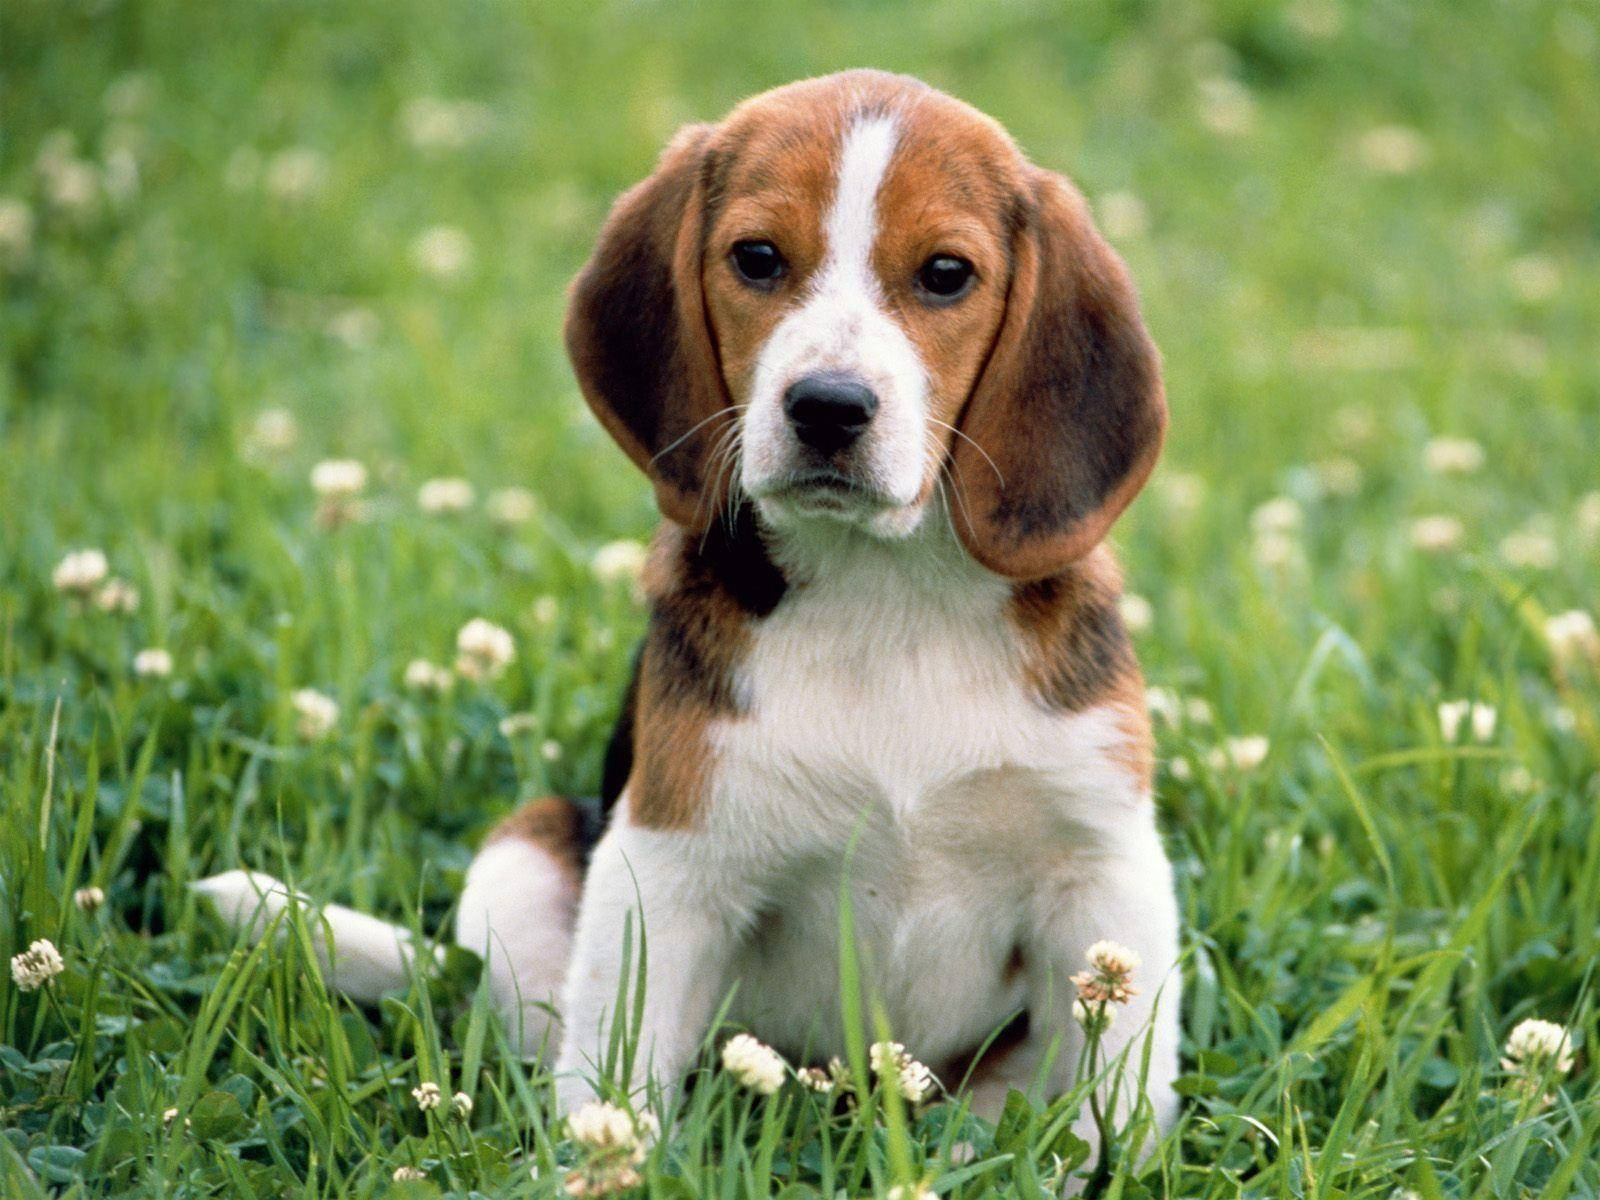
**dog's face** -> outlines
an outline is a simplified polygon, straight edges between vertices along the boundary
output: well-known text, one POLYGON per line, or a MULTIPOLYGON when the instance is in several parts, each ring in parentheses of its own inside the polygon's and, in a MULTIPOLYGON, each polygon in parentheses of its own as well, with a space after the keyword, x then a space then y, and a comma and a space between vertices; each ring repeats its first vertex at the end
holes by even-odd
MULTIPOLYGON (((741 409, 740 484, 776 525, 815 517, 860 523, 887 534, 903 533, 918 524, 947 456, 951 429, 989 353, 1002 317, 1009 276, 1009 193, 1003 185, 1009 147, 987 123, 964 110, 920 117, 914 103, 896 111, 857 110, 849 89, 826 88, 802 102, 768 97, 742 110, 728 123, 728 141, 741 148, 728 162, 702 268, 708 314, 729 396, 741 409)), ((930 92, 919 101, 943 110, 930 92)))
POLYGON ((783 88, 748 101, 718 126, 685 129, 668 149, 655 175, 618 202, 595 255, 575 286, 567 340, 586 396, 624 448, 652 474, 665 515, 693 528, 705 524, 738 491, 755 501, 769 525, 841 520, 890 538, 917 528, 944 477, 949 478, 956 526, 970 552, 993 571, 1024 579, 1051 574, 1092 547, 1141 486, 1158 453, 1165 417, 1158 367, 1121 264, 1093 229, 1080 197, 1060 178, 1029 166, 1000 127, 976 111, 913 80, 856 71, 783 88))

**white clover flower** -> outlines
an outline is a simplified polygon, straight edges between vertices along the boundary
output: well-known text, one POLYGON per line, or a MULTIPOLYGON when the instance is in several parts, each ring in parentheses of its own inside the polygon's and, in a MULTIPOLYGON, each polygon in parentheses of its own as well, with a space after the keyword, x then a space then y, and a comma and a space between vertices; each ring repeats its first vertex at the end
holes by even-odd
POLYGON ((492 680, 500 675, 515 657, 515 642, 509 631, 482 618, 475 618, 462 627, 457 636, 457 649, 456 672, 464 677, 476 681, 492 680))
POLYGON ((1444 437, 1429 440, 1424 449, 1424 465, 1431 472, 1437 474, 1469 474, 1478 471, 1486 462, 1486 455, 1482 445, 1471 439, 1444 437))
POLYGON ((1299 504, 1291 498, 1279 496, 1262 503, 1252 512, 1250 520, 1252 529, 1258 534, 1291 534, 1299 530, 1303 522, 1303 512, 1299 504))
POLYGON ((538 726, 538 717, 532 712, 517 712, 509 714, 498 722, 498 729, 502 736, 509 739, 532 732, 538 726))
POLYGON ((1509 792, 1518 795, 1530 795, 1542 785, 1536 777, 1524 764, 1515 764, 1504 771, 1500 778, 1501 785, 1509 792))
POLYGON ((1147 631, 1152 627, 1155 617, 1153 605, 1144 597, 1133 593, 1126 593, 1118 600, 1118 609, 1123 622, 1129 632, 1137 634, 1147 631))
POLYGON ((89 885, 75 890, 73 897, 75 905, 82 911, 92 914, 104 905, 106 898, 104 890, 96 885, 89 885))
POLYGON ((1214 771, 1229 770, 1248 771, 1260 766, 1269 753, 1270 745, 1268 738, 1260 734, 1226 738, 1222 745, 1213 749, 1208 757, 1209 764, 1214 771))
POLYGON ((1107 1002, 1089 1003, 1080 997, 1073 1001, 1072 1009, 1073 1017, 1086 1033, 1092 1036, 1104 1034, 1112 1026, 1118 1010, 1107 1002))
POLYGON ((1090 945, 1085 952, 1085 959, 1094 968, 1104 974, 1118 976, 1130 975, 1141 966, 1140 956, 1133 950, 1119 943, 1109 940, 1100 940, 1090 945))
POLYGON ((430 1081, 424 1081, 411 1091, 419 1111, 428 1112, 438 1109, 443 1102, 443 1091, 437 1083, 430 1081))
POLYGON ((174 664, 172 654, 164 648, 150 647, 139 651, 133 656, 132 668, 134 673, 138 678, 154 679, 165 678, 171 675, 174 664))
POLYGON ((1156 718, 1174 726, 1179 724, 1183 715, 1182 700, 1176 691, 1170 688, 1159 686, 1151 686, 1146 689, 1146 706, 1149 713, 1156 718))
POLYGON ((1416 548, 1428 553, 1442 553, 1458 547, 1464 535, 1464 528, 1461 522, 1452 515, 1435 514, 1417 518, 1411 523, 1410 530, 1411 541, 1416 548))
POLYGON ((292 147, 276 153, 266 166, 266 185, 269 191, 284 200, 297 201, 308 199, 323 189, 327 172, 326 160, 320 151, 305 147, 292 147))
POLYGON ((362 306, 353 306, 339 311, 330 317, 323 328, 328 336, 349 350, 360 350, 373 344, 377 339, 381 330, 380 318, 370 309, 362 306))
POLYGON ((1168 508, 1178 515, 1186 516, 1197 512, 1205 500, 1207 488, 1204 478, 1196 473, 1176 471, 1163 475, 1159 482, 1160 495, 1168 508))
POLYGON ((1258 565, 1267 570, 1278 570, 1294 566, 1302 557, 1301 545, 1294 537, 1280 533, 1263 533, 1256 536, 1253 545, 1253 556, 1258 565))
POLYGON ((1109 239, 1114 241, 1131 240, 1141 236, 1148 230, 1148 213, 1142 200, 1134 193, 1125 190, 1111 192, 1101 196, 1096 206, 1101 229, 1109 239))
POLYGON ((485 103, 469 100, 451 100, 425 95, 409 102, 401 110, 400 125, 408 141, 416 148, 427 151, 460 149, 479 140, 488 133, 492 125, 492 112, 485 103))
POLYGON ((31 256, 34 237, 34 218, 32 210, 26 202, 14 197, 0 197, 0 265, 13 266, 22 264, 31 256))
POLYGON ((638 541, 624 539, 611 542, 601 547, 596 553, 593 560, 593 569, 596 576, 602 583, 635 582, 639 579, 647 559, 647 548, 638 541))
POLYGON ((938 1200, 937 1194, 925 1180, 909 1185, 893 1185, 886 1194, 886 1200, 938 1200))
POLYGON ((347 500, 357 495, 365 488, 368 477, 367 468, 359 461, 348 459, 335 459, 318 462, 312 469, 310 478, 313 491, 323 500, 347 500))
POLYGON ((643 1114, 637 1119, 625 1110, 608 1102, 592 1101, 585 1104, 567 1118, 567 1131, 571 1139, 594 1154, 618 1153, 635 1163, 642 1162, 649 1142, 660 1130, 651 1114, 643 1114))
POLYGON ((539 597, 534 601, 531 610, 534 621, 540 625, 545 626, 553 625, 559 614, 559 605, 555 597, 547 594, 539 597))
POLYGON ((46 939, 39 939, 30 944, 27 950, 12 957, 10 961, 11 974, 15 985, 20 992, 32 992, 52 983, 65 969, 64 961, 54 944, 46 939))
POLYGON ((453 674, 449 669, 435 664, 425 659, 418 658, 410 661, 406 666, 403 676, 403 683, 410 691, 431 692, 441 694, 449 690, 453 683, 453 674))
POLYGON ((457 278, 471 266, 473 255, 473 245, 468 235, 459 228, 441 225, 430 228, 418 236, 412 244, 412 258, 422 270, 438 279, 447 281, 457 278))
POLYGON ((1499 549, 1501 557, 1509 566, 1546 570, 1554 568, 1559 560, 1559 551, 1554 539, 1541 528, 1530 526, 1509 535, 1501 541, 1499 549))
POLYGON ((1568 663, 1584 658, 1600 663, 1600 634, 1593 616, 1586 611, 1575 609, 1552 615, 1544 622, 1544 635, 1557 661, 1568 663))
POLYGON ((268 408, 256 414, 245 437, 245 447, 247 452, 256 457, 266 457, 286 451, 294 444, 298 435, 297 424, 292 414, 284 408, 268 408))
POLYGON ((1464 700, 1442 702, 1438 707, 1437 713, 1442 736, 1446 742, 1455 742, 1465 725, 1469 725, 1474 738, 1481 742, 1487 741, 1493 736, 1497 723, 1497 710, 1490 705, 1464 700))
POLYGON ((403 1165, 395 1169, 391 1177, 394 1182, 420 1181, 427 1178, 426 1172, 418 1168, 407 1165, 403 1165))
POLYGON ((100 174, 92 163, 70 155, 54 162, 43 174, 44 191, 51 207, 77 221, 85 221, 96 215, 100 208, 102 186, 100 174))
POLYGON ((782 1057, 770 1047, 748 1034, 741 1033, 729 1040, 722 1049, 722 1062, 725 1069, 740 1085, 761 1095, 771 1095, 780 1088, 786 1076, 786 1065, 782 1057))
POLYGON ((291 704, 296 716, 296 732, 303 740, 312 741, 325 737, 334 727, 339 717, 340 709, 336 701, 318 690, 310 688, 300 688, 291 695, 291 704))
POLYGON ((464 479, 451 477, 432 479, 424 482, 418 490, 418 504, 423 512, 432 515, 454 515, 465 511, 471 507, 475 498, 475 491, 471 483, 464 479))
POLYGON ((52 574, 52 582, 58 591, 83 598, 93 591, 107 577, 109 566, 103 551, 91 548, 68 553, 58 564, 52 574))
POLYGON ((552 763, 558 761, 562 755, 562 747, 560 743, 552 738, 542 742, 540 748, 540 755, 544 760, 552 763))
POLYGON ((532 492, 525 488, 513 486, 495 490, 486 498, 485 507, 490 519, 495 524, 505 528, 527 523, 537 515, 537 502, 532 492))
POLYGON ((1173 779, 1179 782, 1188 782, 1193 779, 1194 768, 1188 758, 1181 756, 1176 756, 1168 762, 1168 770, 1173 779))
POLYGON ((117 145, 104 150, 103 182, 105 191, 116 206, 124 206, 137 197, 140 181, 138 159, 130 145, 117 145))
POLYGON ((1357 154, 1362 164, 1369 170, 1377 174, 1399 175, 1411 173, 1423 165, 1428 157, 1429 149, 1427 142, 1417 130, 1404 125, 1388 125, 1372 128, 1362 135, 1357 144, 1357 154))
POLYGON ((451 1113, 456 1119, 464 1121, 469 1119, 474 1109, 474 1103, 470 1096, 462 1091, 456 1091, 451 1098, 451 1113))
POLYGON ((1113 941, 1101 940, 1090 945, 1084 953, 1088 968, 1075 974, 1071 978, 1077 989, 1079 1000, 1088 1005, 1127 1004, 1138 991, 1131 983, 1132 975, 1140 965, 1140 956, 1129 948, 1113 941))
POLYGON ((901 1043, 884 1041, 872 1044, 869 1048, 869 1063, 873 1072, 881 1079, 892 1081, 903 1100, 913 1105, 921 1103, 932 1091, 935 1081, 930 1069, 912 1057, 901 1043))
POLYGON ((1512 289, 1519 299, 1529 303, 1539 303, 1553 298, 1560 290, 1562 283, 1562 274, 1559 264, 1548 255, 1535 253, 1519 257, 1510 263, 1508 269, 1508 278, 1512 289))
POLYGON ((1575 1065, 1570 1034, 1561 1025, 1545 1020, 1530 1018, 1522 1021, 1512 1029, 1505 1044, 1501 1065, 1505 1070, 1541 1075, 1550 1070, 1558 1076, 1566 1076, 1575 1065))
POLYGON ((141 115, 149 106, 155 94, 155 79, 148 72, 132 71, 120 75, 111 81, 103 95, 102 102, 108 115, 119 118, 131 118, 141 115))
POLYGON ((1600 491, 1586 493, 1579 501, 1575 511, 1575 521, 1579 532, 1587 541, 1600 537, 1600 491))
POLYGON ((804 1086, 810 1090, 821 1094, 830 1094, 835 1090, 836 1081, 833 1075, 826 1069, 812 1066, 799 1069, 796 1073, 797 1080, 804 1086))
POLYGON ((1248 89, 1236 79, 1220 75, 1200 80, 1198 84, 1199 115, 1202 122, 1210 131, 1221 136, 1234 137, 1248 133, 1253 126, 1255 118, 1255 101, 1248 89))
POLYGON ((137 589, 127 582, 117 577, 112 577, 107 579, 95 593, 93 599, 94 606, 106 614, 130 615, 138 610, 140 595, 137 589))

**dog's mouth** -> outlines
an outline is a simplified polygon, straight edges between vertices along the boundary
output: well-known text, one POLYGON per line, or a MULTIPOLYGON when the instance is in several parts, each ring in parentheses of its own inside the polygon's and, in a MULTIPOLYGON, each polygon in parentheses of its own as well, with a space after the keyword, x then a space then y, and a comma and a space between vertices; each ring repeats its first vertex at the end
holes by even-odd
POLYGON ((798 511, 807 511, 825 514, 854 515, 877 512, 897 505, 894 499, 877 487, 831 468, 814 468, 788 474, 773 481, 761 490, 759 499, 780 504, 798 511))

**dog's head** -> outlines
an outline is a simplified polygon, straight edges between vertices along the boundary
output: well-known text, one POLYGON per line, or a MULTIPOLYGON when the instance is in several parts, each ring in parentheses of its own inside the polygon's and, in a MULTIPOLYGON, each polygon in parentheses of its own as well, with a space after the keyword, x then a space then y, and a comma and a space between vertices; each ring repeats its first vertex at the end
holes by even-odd
POLYGON ((1167 418, 1158 362, 1122 263, 1094 229, 1083 199, 1064 178, 1030 165, 995 121, 915 80, 873 72, 853 72, 783 87, 743 103, 719 125, 686 127, 666 150, 654 174, 618 200, 592 258, 575 282, 565 334, 584 395, 621 446, 651 476, 664 515, 691 528, 703 527, 736 488, 753 499, 770 525, 843 520, 889 538, 917 528, 943 476, 949 478, 955 525, 970 554, 991 570, 1021 580, 1054 574, 1094 546, 1143 485, 1158 455, 1167 418))

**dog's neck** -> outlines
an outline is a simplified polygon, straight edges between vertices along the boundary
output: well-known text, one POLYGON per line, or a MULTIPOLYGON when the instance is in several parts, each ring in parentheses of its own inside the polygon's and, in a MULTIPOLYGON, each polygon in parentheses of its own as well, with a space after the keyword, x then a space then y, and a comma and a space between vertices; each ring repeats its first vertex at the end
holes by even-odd
POLYGON ((769 522, 746 500, 696 538, 682 529, 668 535, 673 550, 667 559, 680 564, 661 580, 676 595, 720 593, 748 618, 763 619, 782 603, 815 600, 848 621, 863 608, 969 616, 982 620, 996 617, 1011 593, 1013 584, 979 566, 963 548, 951 519, 961 519, 935 500, 913 530, 903 537, 887 538, 842 521, 815 518, 779 523, 769 522))

